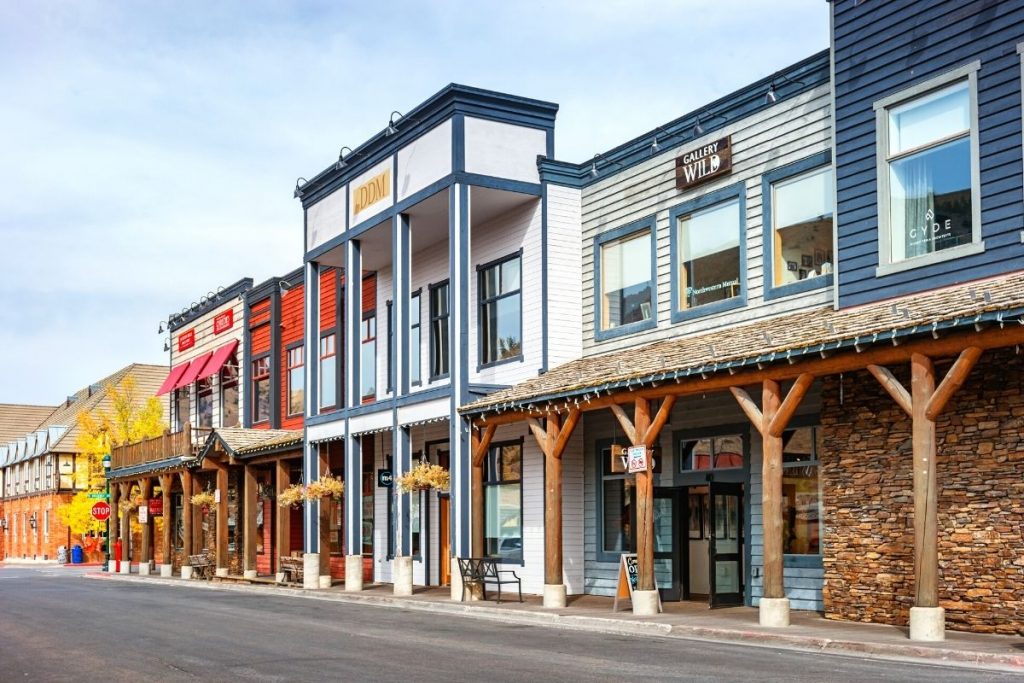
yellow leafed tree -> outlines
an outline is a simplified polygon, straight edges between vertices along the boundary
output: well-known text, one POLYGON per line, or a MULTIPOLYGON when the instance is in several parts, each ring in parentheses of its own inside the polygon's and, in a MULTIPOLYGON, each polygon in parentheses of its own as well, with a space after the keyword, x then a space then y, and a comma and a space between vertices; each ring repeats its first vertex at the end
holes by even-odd
POLYGON ((86 468, 84 479, 88 482, 87 490, 79 490, 69 503, 61 506, 58 513, 71 532, 82 536, 102 530, 105 524, 92 519, 91 509, 96 500, 87 497, 90 491, 102 491, 105 487, 105 476, 102 459, 113 447, 162 435, 165 429, 160 402, 154 397, 141 398, 135 379, 129 373, 119 383, 106 386, 108 407, 87 411, 82 411, 76 416, 80 430, 76 445, 86 468))

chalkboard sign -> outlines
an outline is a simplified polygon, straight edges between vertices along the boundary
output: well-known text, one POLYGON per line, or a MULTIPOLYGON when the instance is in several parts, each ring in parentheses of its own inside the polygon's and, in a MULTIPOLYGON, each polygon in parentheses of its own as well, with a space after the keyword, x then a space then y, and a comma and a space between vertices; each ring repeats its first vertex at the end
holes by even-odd
MULTIPOLYGON (((632 606, 633 593, 637 590, 639 573, 637 554, 622 554, 619 569, 618 583, 615 598, 613 604, 613 612, 619 611, 619 600, 629 600, 632 606)), ((654 589, 658 590, 656 575, 654 581, 654 589)), ((659 592, 659 613, 662 609, 659 592)))

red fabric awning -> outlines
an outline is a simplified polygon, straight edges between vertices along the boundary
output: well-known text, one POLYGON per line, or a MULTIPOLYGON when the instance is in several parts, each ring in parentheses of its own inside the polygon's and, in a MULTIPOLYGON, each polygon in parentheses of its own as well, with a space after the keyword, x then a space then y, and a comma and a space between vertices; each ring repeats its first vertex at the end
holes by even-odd
POLYGON ((214 352, 208 352, 194 359, 188 369, 179 380, 175 388, 180 388, 192 384, 198 377, 212 356, 214 352))
POLYGON ((176 388, 178 382, 189 366, 190 362, 185 362, 173 367, 155 395, 160 396, 165 394, 176 388))
POLYGON ((203 379, 218 374, 230 356, 238 346, 238 340, 234 340, 221 346, 214 351, 212 356, 196 379, 203 379))

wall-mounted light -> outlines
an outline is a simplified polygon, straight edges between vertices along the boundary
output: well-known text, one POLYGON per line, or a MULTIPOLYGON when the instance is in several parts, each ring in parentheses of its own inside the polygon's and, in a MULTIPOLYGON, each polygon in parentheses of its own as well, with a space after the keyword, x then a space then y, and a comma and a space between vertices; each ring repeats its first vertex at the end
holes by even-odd
POLYGON ((309 182, 303 177, 299 177, 296 182, 295 188, 293 194, 294 198, 298 198, 302 196, 302 187, 309 182))
POLYGON ((0 518, 0 529, 4 530, 5 532, 8 528, 8 521, 6 517, 2 518, 0 518))
POLYGON ((400 119, 406 118, 403 114, 397 111, 393 111, 390 116, 389 120, 389 124, 385 130, 385 135, 390 136, 395 135, 398 131, 396 125, 397 122, 395 118, 396 114, 400 119))
POLYGON ((345 151, 348 150, 350 156, 354 150, 347 146, 343 146, 340 150, 338 160, 336 164, 336 170, 340 169, 346 166, 345 157, 345 151))
POLYGON ((602 156, 599 153, 594 155, 592 162, 592 166, 590 171, 590 175, 595 178, 598 177, 599 173, 597 167, 597 162, 598 158, 602 156))
POLYGON ((279 283, 279 289, 282 294, 287 291, 293 288, 294 285, 282 279, 279 283))
POLYGON ((37 529, 37 523, 38 525, 36 514, 35 512, 32 512, 29 518, 29 524, 32 529, 35 530, 37 529))
POLYGON ((656 154, 660 152, 660 146, 658 142, 658 136, 660 132, 664 137, 668 137, 668 133, 660 127, 656 127, 654 137, 650 149, 652 155, 656 154))
POLYGON ((159 325, 158 334, 163 334, 165 328, 164 327, 164 321, 160 321, 159 325))
POLYGON ((765 96, 765 100, 766 104, 774 104, 777 100, 777 96, 775 91, 774 80, 769 86, 765 96))
POLYGON ((169 352, 170 350, 170 342, 169 338, 168 338, 164 340, 164 344, 163 348, 164 352, 169 352))

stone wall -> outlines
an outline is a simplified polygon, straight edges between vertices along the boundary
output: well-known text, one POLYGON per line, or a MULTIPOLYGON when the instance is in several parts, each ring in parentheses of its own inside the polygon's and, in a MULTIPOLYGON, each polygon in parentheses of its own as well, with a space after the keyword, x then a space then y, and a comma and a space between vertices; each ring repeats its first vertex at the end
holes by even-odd
MULTIPOLYGON (((1024 411, 1024 359, 1011 349, 987 352, 937 423, 940 603, 946 610, 947 625, 950 629, 1015 634, 1024 632, 1024 411)), ((823 451, 820 462, 824 505, 824 601, 827 618, 905 625, 914 599, 911 421, 867 371, 824 378, 822 396, 823 451)), ((889 369, 909 388, 909 367, 889 369)), ((949 362, 936 367, 939 378, 948 370, 949 362)))

